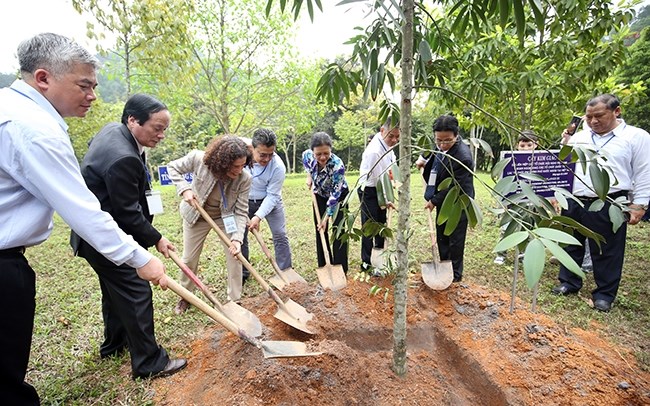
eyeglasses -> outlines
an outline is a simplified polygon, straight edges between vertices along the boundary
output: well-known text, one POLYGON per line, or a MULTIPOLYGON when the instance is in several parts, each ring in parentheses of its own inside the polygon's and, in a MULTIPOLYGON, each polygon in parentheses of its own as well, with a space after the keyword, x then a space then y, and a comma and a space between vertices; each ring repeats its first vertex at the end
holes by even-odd
POLYGON ((435 139, 435 144, 438 145, 448 145, 456 143, 457 139, 455 137, 454 139, 448 140, 441 140, 435 139))
POLYGON ((257 152, 259 158, 264 159, 270 159, 274 157, 275 153, 276 152, 268 153, 263 153, 257 152))

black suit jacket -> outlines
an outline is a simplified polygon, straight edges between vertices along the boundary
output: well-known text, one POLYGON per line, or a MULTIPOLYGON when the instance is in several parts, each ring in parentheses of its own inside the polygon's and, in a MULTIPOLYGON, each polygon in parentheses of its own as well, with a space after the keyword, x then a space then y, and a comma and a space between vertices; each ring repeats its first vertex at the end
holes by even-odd
MULTIPOLYGON (((163 237, 151 224, 153 217, 149 212, 145 194, 150 186, 144 161, 139 153, 136 141, 126 126, 120 123, 110 123, 103 128, 91 141, 87 152, 81 165, 81 172, 88 187, 98 197, 102 210, 109 213, 124 232, 131 235, 144 249, 153 246, 163 237)), ((71 242, 75 253, 101 266, 109 267, 114 265, 73 232, 71 242)))
POLYGON ((473 198, 475 194, 473 182, 473 175, 458 162, 462 162, 465 166, 471 169, 473 166, 473 161, 470 149, 467 145, 463 143, 462 138, 458 135, 458 140, 447 152, 447 154, 433 154, 425 166, 423 172, 423 176, 427 186, 425 189, 425 200, 430 201, 438 208, 441 206, 450 189, 437 190, 441 182, 452 176, 458 183, 464 193, 473 198), (437 174, 435 186, 428 185, 429 178, 433 168, 437 174), (450 156, 456 158, 451 160, 450 156))

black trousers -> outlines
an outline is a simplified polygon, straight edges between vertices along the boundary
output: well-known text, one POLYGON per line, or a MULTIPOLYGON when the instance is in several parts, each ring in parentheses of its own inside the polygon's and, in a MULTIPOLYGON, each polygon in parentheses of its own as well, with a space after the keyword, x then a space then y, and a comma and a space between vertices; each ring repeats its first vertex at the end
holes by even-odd
MULTIPOLYGON (((386 224, 387 213, 387 209, 381 209, 378 202, 377 193, 377 189, 374 187, 365 187, 364 190, 358 189, 358 193, 361 204, 360 203, 362 225, 370 220, 382 224, 386 224)), ((363 263, 370 264, 371 254, 373 248, 384 248, 384 237, 377 235, 373 237, 362 236, 361 241, 361 258, 363 263)))
POLYGON ((31 346, 35 311, 35 274, 22 253, 0 253, 0 348, 3 352, 0 358, 0 402, 7 405, 39 405, 40 401, 36 390, 30 385, 24 381, 28 364, 31 346))
MULTIPOLYGON (((611 303, 616 297, 620 282, 624 257, 627 228, 627 223, 623 223, 616 232, 612 232, 612 226, 608 212, 610 204, 606 203, 599 212, 587 211, 591 202, 585 201, 585 208, 580 207, 574 200, 568 200, 568 208, 561 213, 586 226, 593 231, 604 237, 605 241, 599 248, 594 240, 588 238, 593 265, 593 276, 597 287, 592 292, 592 300, 605 300, 611 303)), ((561 264, 558 278, 560 282, 564 283, 577 290, 583 286, 583 280, 561 264)), ((581 246, 571 245, 566 246, 565 250, 578 265, 582 264, 585 249, 584 248, 585 237, 578 233, 574 233, 574 237, 580 242, 581 246)))
MULTIPOLYGON (((325 233, 326 238, 329 242, 330 246, 328 249, 330 256, 330 262, 335 265, 341 265, 346 275, 348 270, 348 246, 347 239, 345 242, 340 239, 330 239, 328 230, 326 228, 325 233)), ((319 232, 315 231, 316 239, 318 266, 321 267, 325 266, 325 258, 319 232)), ((339 228, 339 224, 343 218, 343 209, 348 207, 347 206, 340 206, 335 219, 330 219, 329 223, 334 231, 337 232, 339 228)), ((327 198, 316 195, 319 211, 322 219, 327 207, 327 198)), ((339 199, 339 202, 344 201, 348 194, 348 189, 344 189, 339 199)), ((318 222, 314 213, 313 217, 315 226, 318 222)))
POLYGON ((107 267, 88 261, 98 275, 102 294, 102 312, 104 323, 104 341, 100 348, 100 357, 107 357, 117 354, 128 348, 131 358, 132 370, 134 377, 146 376, 163 370, 168 362, 169 358, 166 351, 156 343, 154 331, 152 293, 151 288, 148 282, 139 278, 134 268, 124 267, 107 267))
POLYGON ((440 259, 443 260, 451 260, 455 279, 462 279, 464 264, 464 253, 466 237, 467 233, 468 221, 465 213, 462 213, 458 224, 454 231, 448 236, 444 235, 444 230, 447 224, 437 225, 438 211, 436 209, 436 237, 440 259))

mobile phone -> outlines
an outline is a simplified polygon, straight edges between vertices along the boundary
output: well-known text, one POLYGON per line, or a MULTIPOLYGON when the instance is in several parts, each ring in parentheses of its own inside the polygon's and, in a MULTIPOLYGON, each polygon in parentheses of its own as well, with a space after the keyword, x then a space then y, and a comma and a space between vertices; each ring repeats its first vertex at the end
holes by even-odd
POLYGON ((573 135, 577 131, 578 127, 582 124, 583 118, 580 116, 573 115, 571 120, 567 126, 566 130, 569 135, 573 135))

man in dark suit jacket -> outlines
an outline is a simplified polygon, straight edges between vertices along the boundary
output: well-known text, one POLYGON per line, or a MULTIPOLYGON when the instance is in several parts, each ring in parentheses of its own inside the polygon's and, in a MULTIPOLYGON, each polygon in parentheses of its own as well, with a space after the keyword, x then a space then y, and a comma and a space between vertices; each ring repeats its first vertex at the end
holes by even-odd
MULTIPOLYGON (((423 174, 427 186, 425 191, 426 209, 439 208, 443 203, 451 186, 442 190, 438 190, 438 186, 446 179, 451 178, 459 185, 463 193, 473 198, 475 194, 472 175, 473 161, 469 147, 463 143, 459 133, 459 125, 457 119, 450 115, 444 115, 437 118, 433 125, 434 138, 439 151, 431 156, 424 167, 423 174)), ((453 282, 458 282, 462 281, 464 251, 468 222, 467 215, 463 212, 457 226, 449 236, 444 235, 445 223, 438 225, 436 221, 436 236, 441 260, 451 260, 454 274, 453 282)), ((439 209, 436 209, 436 219, 439 214, 439 209)))
MULTIPOLYGON (((144 147, 153 148, 163 138, 170 121, 170 113, 165 105, 151 96, 136 94, 125 103, 121 123, 109 123, 92 139, 81 166, 81 172, 88 187, 97 197, 103 210, 111 215, 122 230, 131 235, 144 248, 155 246, 157 250, 167 257, 170 249, 175 250, 172 244, 153 227, 147 197, 151 189, 144 157, 144 147)), ((100 348, 100 356, 104 358, 119 354, 126 349, 130 352, 133 378, 169 375, 183 368, 187 363, 185 359, 170 359, 166 351, 157 344, 154 334, 152 292, 149 283, 139 278, 134 269, 124 265, 118 267, 73 233, 71 237, 71 244, 78 255, 85 258, 98 275, 102 292, 102 311, 105 328, 104 333, 105 339, 100 348)))

